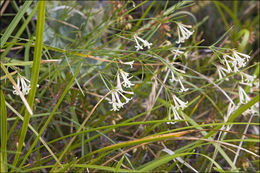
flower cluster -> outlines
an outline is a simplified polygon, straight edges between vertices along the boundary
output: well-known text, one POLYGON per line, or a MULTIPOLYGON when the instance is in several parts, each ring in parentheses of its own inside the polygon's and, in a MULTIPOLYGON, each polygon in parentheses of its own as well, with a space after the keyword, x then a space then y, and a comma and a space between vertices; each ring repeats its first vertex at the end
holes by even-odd
POLYGON ((132 84, 128 77, 130 73, 124 72, 121 68, 118 73, 117 71, 117 87, 112 90, 111 91, 111 99, 108 99, 109 103, 110 104, 112 105, 112 109, 111 110, 115 111, 119 111, 119 109, 123 107, 126 104, 132 99, 132 97, 130 98, 127 97, 123 94, 128 94, 133 95, 134 93, 132 92, 123 90, 123 88, 124 87, 127 88, 129 88, 135 84, 132 84), (121 82, 120 76, 120 74, 123 79, 123 82, 121 82), (122 97, 124 101, 122 103, 121 99, 122 97), (124 86, 122 87, 122 84, 124 86))
MULTIPOLYGON (((183 24, 180 22, 175 22, 177 25, 178 41, 176 41, 177 44, 181 43, 185 43, 183 42, 190 37, 194 32, 193 30, 190 31, 189 29, 193 27, 191 25, 187 25, 183 24)), ((143 46, 146 47, 149 49, 152 44, 153 43, 150 43, 146 40, 143 39, 139 37, 135 34, 134 37, 136 44, 135 48, 136 48, 137 52, 139 50, 143 50, 143 46), (142 47, 139 43, 138 40, 142 42, 143 45, 142 47)))
MULTIPOLYGON (((223 61, 222 63, 227 67, 225 68, 219 65, 217 65, 217 70, 219 77, 219 79, 223 79, 226 75, 227 74, 233 72, 237 72, 241 75, 241 80, 238 84, 245 85, 252 87, 254 85, 259 88, 259 81, 257 80, 255 75, 253 76, 240 71, 239 69, 246 66, 246 63, 250 60, 250 56, 236 51, 237 50, 232 49, 230 55, 228 54, 224 54, 223 57, 223 61)), ((232 102, 232 106, 228 106, 233 108, 229 108, 228 110, 228 115, 232 113, 231 112, 230 110, 234 111, 238 107, 243 104, 245 104, 250 101, 250 98, 241 86, 238 86, 238 89, 239 101, 238 105, 234 105, 232 102)), ((257 103, 243 113, 246 114, 252 113, 253 114, 257 112, 255 110, 258 106, 257 103)), ((225 80, 230 80, 227 78, 225 78, 225 80)))
MULTIPOLYGON (((250 98, 245 91, 241 86, 238 86, 239 103, 237 105, 234 103, 229 103, 229 105, 228 107, 226 116, 224 118, 224 122, 227 122, 231 114, 235 112, 239 106, 240 106, 247 103, 251 100, 250 98)), ((249 114, 251 114, 260 113, 256 110, 259 110, 259 105, 257 102, 256 104, 250 107, 250 108, 243 112, 244 115, 249 114)), ((220 129, 225 130, 230 130, 232 126, 233 125, 226 125, 228 126, 224 126, 220 129)))
MULTIPOLYGON (((174 120, 182 120, 178 112, 180 109, 183 110, 187 107, 187 103, 189 102, 185 102, 179 99, 177 96, 173 95, 172 95, 174 106, 171 104, 168 116, 169 116, 169 120, 171 120, 171 116, 173 113, 174 120)), ((178 74, 179 73, 185 73, 185 71, 174 67, 173 64, 169 63, 171 65, 171 69, 167 69, 171 72, 171 79, 168 81, 173 82, 175 82, 174 81, 179 83, 181 88, 179 91, 180 92, 184 92, 188 91, 188 88, 185 88, 182 82, 183 78, 184 77, 178 74), (175 73, 177 73, 177 77, 175 77, 175 73)), ((178 25, 177 30, 179 38, 179 40, 175 42, 178 43, 184 43, 184 41, 190 37, 193 33, 193 31, 190 31, 186 28, 193 28, 189 25, 185 25, 181 23, 177 22, 176 21, 177 27, 178 25)), ((187 58, 187 51, 185 54, 183 51, 172 49, 174 50, 171 50, 175 55, 173 60, 175 60, 178 54, 184 54, 185 58, 187 58)), ((175 124, 175 122, 167 122, 167 124, 175 124)))
MULTIPOLYGON (((179 114, 178 111, 179 110, 183 110, 187 107, 187 103, 189 102, 185 102, 178 98, 177 96, 173 95, 172 96, 174 104, 174 107, 171 103, 171 105, 168 116, 169 118, 169 120, 171 120, 171 116, 173 112, 174 120, 182 120, 182 119, 179 114)), ((167 124, 175 124, 175 122, 167 122, 167 124)))
POLYGON ((150 45, 151 47, 152 43, 150 43, 146 40, 143 39, 139 37, 135 34, 134 37, 136 44, 135 49, 136 47, 137 52, 139 50, 143 50, 143 47, 139 44, 138 40, 142 42, 144 47, 148 47, 146 48, 150 49, 150 45))
MULTIPOLYGON (((128 78, 129 74, 129 73, 126 72, 121 69, 119 71, 123 79, 123 82, 122 83, 125 88, 130 88, 130 87, 135 85, 131 83, 129 79, 133 78, 132 77, 128 78)), ((118 76, 118 77, 120 81, 119 74, 118 76)))
POLYGON ((220 68, 219 66, 218 70, 219 74, 219 78, 222 79, 224 75, 225 76, 227 75, 224 73, 239 72, 239 68, 244 67, 246 66, 246 62, 249 61, 250 57, 251 56, 235 51, 237 50, 230 50, 232 51, 232 55, 224 54, 223 59, 223 65, 227 66, 225 67, 227 68, 222 67, 220 68), (231 63, 231 67, 230 65, 231 63), (233 70, 232 68, 233 66, 233 70))
MULTIPOLYGON (((17 86, 21 92, 25 95, 29 94, 30 88, 31 90, 30 85, 30 81, 23 76, 18 74, 17 79, 17 86)), ((18 95, 19 95, 19 93, 15 87, 13 85, 14 92, 13 90, 13 94, 18 95)), ((39 87, 38 83, 37 86, 38 87, 39 87)))
POLYGON ((192 26, 190 25, 185 25, 179 22, 176 22, 177 26, 178 40, 179 41, 176 41, 177 44, 182 43, 192 35, 194 31, 190 31, 186 28, 192 28, 192 26))
MULTIPOLYGON (((112 106, 112 108, 111 110, 115 111, 119 111, 119 109, 123 107, 126 104, 132 99, 132 97, 130 98, 127 97, 123 94, 128 94, 133 95, 134 93, 132 92, 123 90, 123 86, 125 88, 130 88, 135 85, 129 80, 133 77, 129 77, 129 73, 126 72, 121 69, 120 68, 118 73, 117 71, 117 86, 112 90, 111 91, 111 99, 107 99, 112 106), (120 78, 124 79, 122 83, 120 78), (122 98, 125 101, 121 101, 122 98)), ((135 43, 136 41, 136 45, 135 47, 137 51, 139 50, 143 50, 144 48, 142 47, 147 47, 149 50, 152 44, 145 40, 139 37, 135 34, 134 37, 135 43), (142 44, 142 45, 139 43, 140 41, 142 44)), ((131 69, 133 66, 134 61, 124 62, 123 63, 120 59, 119 61, 121 64, 130 65, 131 69)))
POLYGON ((241 77, 241 81, 240 84, 245 85, 247 85, 251 87, 254 85, 255 85, 258 87, 260 86, 257 86, 259 83, 260 82, 256 80, 256 76, 254 76, 256 75, 252 76, 243 72, 240 72, 241 77))

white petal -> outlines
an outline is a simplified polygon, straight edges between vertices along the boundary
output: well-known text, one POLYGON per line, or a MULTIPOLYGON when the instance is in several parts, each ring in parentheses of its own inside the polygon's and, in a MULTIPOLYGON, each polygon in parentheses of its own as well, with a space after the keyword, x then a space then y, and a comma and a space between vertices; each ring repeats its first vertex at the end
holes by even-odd
POLYGON ((138 50, 137 51, 141 49, 142 51, 143 48, 139 43, 136 37, 138 36, 134 35, 134 38, 136 42, 137 46, 134 47, 138 50))
POLYGON ((240 102, 241 104, 245 104, 250 101, 250 99, 248 95, 246 93, 243 88, 239 86, 239 94, 240 102))
POLYGON ((188 91, 188 89, 184 87, 180 79, 180 77, 178 80, 181 86, 181 88, 180 92, 184 92, 188 91))
POLYGON ((188 106, 186 104, 189 102, 184 102, 174 95, 173 96, 173 100, 175 104, 176 109, 182 108, 182 110, 186 107, 188 106))
POLYGON ((122 64, 129 65, 130 65, 131 68, 133 68, 134 59, 133 61, 127 62, 122 62, 122 64))
POLYGON ((177 27, 178 39, 179 40, 175 42, 178 43, 184 43, 185 39, 187 39, 192 35, 194 31, 190 31, 186 28, 193 28, 189 25, 185 25, 181 23, 177 22, 176 21, 177 27))

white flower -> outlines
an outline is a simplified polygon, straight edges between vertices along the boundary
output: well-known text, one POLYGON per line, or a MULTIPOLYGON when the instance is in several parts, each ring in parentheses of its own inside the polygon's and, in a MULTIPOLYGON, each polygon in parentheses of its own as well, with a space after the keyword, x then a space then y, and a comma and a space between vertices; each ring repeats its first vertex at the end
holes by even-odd
POLYGON ((250 57, 251 56, 241 53, 240 53, 234 50, 232 50, 232 56, 228 55, 224 55, 224 57, 227 57, 233 61, 231 62, 233 67, 234 67, 234 70, 232 71, 237 72, 239 71, 239 68, 247 66, 246 65, 246 61, 249 61, 250 57))
POLYGON ((109 104, 112 104, 112 108, 111 110, 115 111, 119 111, 120 107, 121 108, 131 100, 133 98, 127 98, 123 93, 131 94, 135 94, 133 92, 129 92, 122 90, 118 89, 120 88, 115 88, 111 93, 112 99, 107 99, 109 100, 109 104), (124 98, 122 99, 126 100, 123 102, 121 101, 120 96, 124 98))
POLYGON ((184 41, 190 37, 193 33, 195 31, 190 31, 186 28, 192 28, 192 26, 190 25, 185 25, 179 22, 176 22, 177 26, 178 39, 179 40, 175 42, 178 44, 179 43, 184 43, 184 41))
MULTIPOLYGON (((223 58, 226 64, 227 68, 226 71, 227 69, 227 73, 233 72, 232 71, 232 70, 229 64, 229 63, 226 58, 227 56, 228 55, 224 55, 223 58)), ((224 63, 224 65, 225 65, 225 64, 224 63)))
POLYGON ((130 65, 131 68, 133 68, 134 59, 133 61, 127 62, 122 62, 121 60, 121 63, 126 65, 130 65))
POLYGON ((245 60, 239 56, 234 56, 234 53, 232 57, 231 58, 228 54, 227 56, 234 61, 232 61, 232 65, 235 69, 235 67, 239 68, 247 66, 246 65, 245 60))
POLYGON ((143 47, 139 44, 138 40, 140 40, 143 44, 143 46, 148 48, 149 49, 151 48, 149 47, 153 44, 151 43, 150 43, 147 41, 139 37, 138 37, 135 33, 134 38, 136 42, 137 46, 135 46, 135 47, 137 51, 141 49, 142 51, 143 47))
MULTIPOLYGON (((223 67, 218 65, 217 67, 217 71, 219 75, 219 79, 223 79, 224 76, 225 78, 226 74, 227 72, 228 74, 228 70, 224 68, 223 67)), ((229 81, 228 80, 230 79, 226 78, 225 80, 229 81)))
POLYGON ((171 71, 170 70, 172 77, 173 78, 169 79, 170 82, 177 81, 178 81, 175 77, 174 73, 175 72, 171 71))
POLYGON ((123 107, 124 104, 122 103, 120 99, 118 94, 118 90, 114 89, 116 90, 114 90, 111 92, 112 98, 113 99, 109 101, 110 105, 111 103, 113 108, 111 110, 115 111, 119 111, 119 108, 123 107))
POLYGON ((123 90, 121 80, 120 82, 120 77, 118 72, 117 75, 117 84, 116 88, 111 91, 111 99, 108 98, 109 104, 112 104, 112 108, 111 110, 115 111, 119 111, 120 107, 121 108, 131 100, 133 98, 128 98, 123 94, 133 94, 131 95, 135 94, 132 92, 123 90), (122 102, 120 97, 122 97, 124 101, 122 102))
POLYGON ((239 88, 239 92, 240 104, 245 104, 250 101, 250 98, 249 97, 246 93, 243 88, 239 86, 238 90, 239 88))
MULTIPOLYGON (((123 79, 123 82, 122 83, 124 87, 129 88, 132 86, 134 86, 134 84, 130 83, 132 82, 128 80, 131 78, 128 78, 129 74, 129 73, 126 72, 121 69, 119 70, 121 75, 123 79)), ((119 74, 118 77, 119 79, 119 74)))
MULTIPOLYGON (((17 86, 19 89, 20 90, 21 90, 20 83, 20 78, 21 77, 17 76, 17 86)), ((19 94, 15 87, 13 85, 14 92, 13 90, 13 94, 18 95, 19 95, 19 94)))
MULTIPOLYGON (((20 90, 21 90, 24 95, 25 95, 29 94, 30 88, 31 90, 30 85, 30 81, 23 76, 19 75, 17 77, 17 86, 19 89, 20 90)), ((19 93, 13 85, 14 92, 13 90, 13 94, 18 95, 19 95, 19 93)), ((37 86, 38 87, 39 87, 38 83, 37 86)))
MULTIPOLYGON (((240 58, 241 59, 235 59, 237 58, 227 55, 223 56, 232 60, 231 62, 232 66, 234 69, 231 71, 238 72, 239 72, 239 68, 246 66, 245 65, 245 64, 244 60, 240 58)), ((227 60, 225 60, 226 64, 228 68, 230 67, 227 60)))
POLYGON ((255 75, 253 76, 250 75, 243 72, 240 72, 241 78, 242 78, 240 84, 251 86, 252 86, 254 81, 256 77, 255 75), (245 80, 244 78, 245 76, 245 80))
MULTIPOLYGON (((174 118, 174 120, 183 120, 179 115, 177 109, 179 108, 177 108, 172 105, 171 106, 171 107, 169 111, 168 118, 169 116, 169 120, 171 120, 171 115, 173 112, 174 118)), ((167 122, 167 124, 174 124, 177 122, 167 122)))
POLYGON ((180 107, 182 110, 186 107, 187 107, 187 103, 189 102, 184 102, 174 95, 172 95, 175 106, 175 107, 178 111, 180 107))
POLYGON ((249 61, 250 57, 249 55, 238 52, 234 50, 232 52, 234 57, 239 58, 237 59, 241 58, 242 60, 242 57, 247 59, 245 60, 248 61, 249 61))
POLYGON ((235 65, 238 63, 234 62, 233 64, 234 68, 234 72, 239 72, 238 67, 235 65))
POLYGON ((180 79, 184 79, 183 78, 182 76, 178 78, 179 83, 181 86, 180 92, 183 92, 188 91, 188 88, 185 88, 182 83, 180 79))
MULTIPOLYGON (((239 86, 239 96, 240 100, 239 105, 248 103, 250 100, 250 98, 246 93, 243 88, 239 86)), ((243 115, 252 114, 259 114, 259 103, 257 103, 255 104, 242 113, 243 115)))
POLYGON ((136 42, 137 46, 135 46, 135 47, 137 51, 141 49, 142 51, 143 48, 139 43, 135 35, 134 34, 134 38, 136 42))
POLYGON ((117 90, 121 91, 122 93, 131 94, 135 94, 133 92, 125 91, 122 89, 122 85, 120 84, 122 84, 120 78, 119 73, 117 73, 117 87, 116 85, 117 90))

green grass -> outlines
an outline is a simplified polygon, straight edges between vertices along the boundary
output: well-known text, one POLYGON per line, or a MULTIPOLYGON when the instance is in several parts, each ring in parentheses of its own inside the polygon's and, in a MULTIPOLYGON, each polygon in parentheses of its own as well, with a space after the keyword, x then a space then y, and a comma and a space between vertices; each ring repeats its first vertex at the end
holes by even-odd
MULTIPOLYGON (((6 1, 0 4, 3 10, 1 31, 0 92, 1 133, 0 166, 1 172, 179 172, 259 172, 259 111, 257 105, 259 101, 259 44, 259 12, 257 12, 257 1, 234 1, 230 2, 218 1, 144 1, 140 2, 124 1, 69 1, 40 1, 36 2, 26 1, 24 2, 12 2, 5 8, 6 1), (220 79, 217 69, 221 66, 227 68, 224 59, 226 55, 233 56, 233 49, 250 56, 250 60, 236 71, 233 66, 240 66, 239 62, 231 64, 232 59, 228 59, 233 70, 220 79), (177 21, 187 25, 187 29, 194 32, 183 43, 178 44, 177 21), (111 99, 118 100, 112 96, 116 90, 130 100, 116 111, 112 110, 111 99), (186 103, 186 108, 177 108, 175 113, 169 114, 172 105, 177 106, 175 97, 186 103), (30 82, 30 90, 28 96, 25 90, 25 84, 16 79, 24 75, 30 82), (255 76, 250 85, 241 84, 241 75, 255 76), (243 104, 239 86, 243 88, 248 98, 243 104), (145 49, 136 51, 135 33, 139 44, 145 49), (127 76, 134 85, 127 88, 127 81, 122 75, 127 76), (237 106, 232 112, 228 112, 230 102, 237 106), (119 75, 123 91, 117 89, 119 75), (134 61, 133 68, 123 63, 134 61), (164 147, 174 154, 163 152, 164 147), (149 49, 144 45, 152 42, 149 49), (184 52, 176 55, 176 50, 184 52), (181 92, 184 86, 188 91, 181 92), (182 118, 177 120, 176 113, 182 118)), ((123 96, 119 95, 123 103, 123 96)))

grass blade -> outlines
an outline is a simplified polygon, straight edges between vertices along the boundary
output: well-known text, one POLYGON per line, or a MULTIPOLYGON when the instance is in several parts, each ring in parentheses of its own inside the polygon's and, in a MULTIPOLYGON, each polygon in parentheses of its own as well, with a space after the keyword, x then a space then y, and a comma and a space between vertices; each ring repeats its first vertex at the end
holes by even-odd
POLYGON ((122 156, 122 157, 118 163, 116 167, 115 172, 118 173, 119 170, 123 162, 124 158, 124 156, 122 156))
POLYGON ((6 172, 8 171, 7 166, 7 114, 5 102, 5 98, 2 89, 1 89, 0 93, 0 97, 1 107, 0 105, 1 113, 1 146, 0 157, 0 161, 1 165, 0 172, 6 172))
MULTIPOLYGON (((40 67, 41 57, 43 45, 43 34, 44 30, 45 14, 45 1, 39 1, 37 5, 37 16, 36 35, 36 39, 34 55, 33 62, 31 84, 31 89, 29 95, 28 101, 30 108, 33 105, 38 81, 40 67)), ((21 152, 27 131, 30 118, 30 115, 28 111, 25 112, 24 120, 19 140, 19 142, 16 155, 12 166, 16 166, 17 163, 21 152)))

